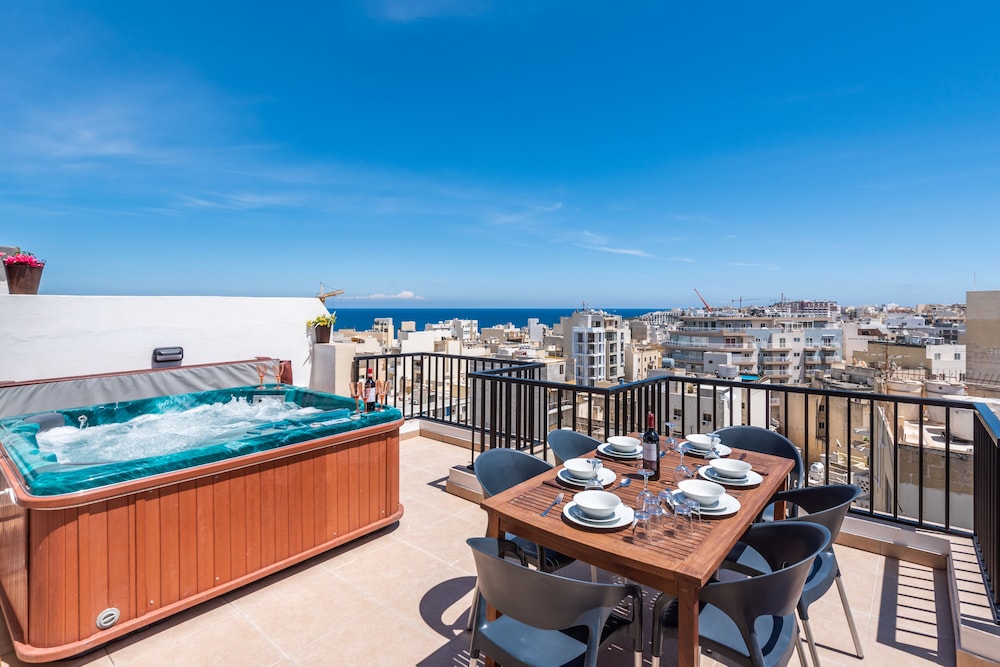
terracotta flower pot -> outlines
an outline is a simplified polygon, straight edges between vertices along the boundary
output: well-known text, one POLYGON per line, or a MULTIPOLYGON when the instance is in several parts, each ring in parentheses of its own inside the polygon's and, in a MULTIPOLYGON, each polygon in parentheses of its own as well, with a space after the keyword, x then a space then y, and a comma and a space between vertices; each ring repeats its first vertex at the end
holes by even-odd
POLYGON ((315 326, 314 329, 316 341, 318 343, 328 343, 330 339, 331 330, 331 326, 315 326))
POLYGON ((24 264, 5 264, 4 267, 9 294, 37 294, 42 273, 44 266, 31 266, 24 264))

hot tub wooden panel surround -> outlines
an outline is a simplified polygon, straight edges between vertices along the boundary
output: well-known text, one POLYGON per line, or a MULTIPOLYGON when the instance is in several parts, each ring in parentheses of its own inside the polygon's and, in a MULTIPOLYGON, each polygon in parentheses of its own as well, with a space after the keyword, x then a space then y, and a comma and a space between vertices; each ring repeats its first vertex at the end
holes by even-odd
POLYGON ((395 522, 403 515, 399 497, 399 434, 400 420, 211 464, 62 496, 34 497, 24 492, 7 458, 0 458, 0 582, 3 609, 19 658, 28 662, 45 662, 75 655, 395 522), (120 617, 104 630, 97 624, 115 608, 120 617))

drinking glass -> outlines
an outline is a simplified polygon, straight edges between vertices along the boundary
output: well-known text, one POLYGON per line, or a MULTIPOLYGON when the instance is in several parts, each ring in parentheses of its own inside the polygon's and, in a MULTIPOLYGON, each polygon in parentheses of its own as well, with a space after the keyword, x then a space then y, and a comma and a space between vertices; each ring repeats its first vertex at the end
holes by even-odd
POLYGON ((692 509, 687 499, 683 502, 676 502, 674 506, 674 529, 676 533, 678 519, 683 517, 687 519, 688 527, 689 530, 693 529, 693 524, 692 509))
POLYGON ((651 540, 650 529, 650 517, 649 513, 646 509, 640 495, 637 499, 634 515, 633 533, 636 541, 647 542, 651 540))
POLYGON ((272 371, 275 377, 275 383, 280 386, 281 382, 281 361, 275 359, 272 371))
POLYGON ((655 540, 664 531, 665 511, 660 502, 658 497, 654 496, 652 500, 647 502, 645 511, 648 514, 649 528, 651 536, 649 540, 655 540))
POLYGON ((587 459, 587 461, 592 465, 592 474, 590 480, 585 484, 584 490, 603 490, 604 486, 599 479, 599 471, 602 469, 603 465, 599 458, 587 459))
POLYGON ((691 499, 685 499, 685 505, 687 506, 689 518, 692 522, 695 516, 700 524, 702 521, 701 506, 698 501, 691 499))
POLYGON ((264 379, 266 374, 267 368, 264 364, 257 363, 255 368, 257 373, 259 377, 259 389, 264 389, 264 379))

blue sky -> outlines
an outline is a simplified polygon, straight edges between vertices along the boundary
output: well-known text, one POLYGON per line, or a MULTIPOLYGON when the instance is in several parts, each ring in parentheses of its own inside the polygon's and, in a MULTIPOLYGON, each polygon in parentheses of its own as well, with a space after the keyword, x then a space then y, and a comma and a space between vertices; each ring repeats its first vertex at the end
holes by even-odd
POLYGON ((310 296, 324 285, 345 290, 333 307, 528 306, 672 307, 698 304, 695 287, 714 305, 769 302, 780 297, 863 303, 963 302, 968 289, 1000 289, 997 222, 1000 209, 1000 6, 993 2, 770 2, 547 2, 543 0, 392 0, 320 3, 59 1, 11 0, 0 4, 0 245, 20 245, 48 261, 40 291, 53 294, 178 294, 310 296))

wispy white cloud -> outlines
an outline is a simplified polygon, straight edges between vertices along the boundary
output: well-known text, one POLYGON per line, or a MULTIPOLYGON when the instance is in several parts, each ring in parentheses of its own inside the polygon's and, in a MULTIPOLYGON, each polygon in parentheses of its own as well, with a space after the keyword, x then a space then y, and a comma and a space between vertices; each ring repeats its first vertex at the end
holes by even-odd
POLYGON ((251 193, 214 193, 203 197, 182 195, 178 198, 184 205, 192 208, 234 210, 247 210, 254 209, 298 206, 304 203, 304 197, 286 195, 251 193))
POLYGON ((490 222, 495 225, 503 225, 521 222, 561 210, 563 206, 562 202, 555 202, 550 204, 536 205, 530 207, 523 211, 517 213, 505 214, 498 213, 493 216, 490 222))
POLYGON ((772 271, 779 270, 778 266, 772 264, 756 263, 746 263, 728 262, 724 265, 739 268, 748 268, 772 271))
POLYGON ((667 260, 672 262, 695 263, 697 260, 687 257, 678 257, 668 257, 667 260))
POLYGON ((341 295, 337 297, 338 299, 355 300, 417 300, 415 301, 425 300, 425 297, 420 296, 409 290, 404 290, 396 294, 389 295, 380 293, 376 293, 368 295, 360 295, 356 296, 348 295, 341 295))
POLYGON ((464 17, 475 16, 484 13, 490 9, 491 3, 486 0, 370 0, 367 4, 371 13, 375 16, 385 20, 401 22, 409 22, 424 19, 464 17))
POLYGON ((574 245, 583 249, 615 254, 652 258, 654 256, 649 253, 639 249, 619 248, 609 246, 605 238, 597 234, 585 230, 580 233, 584 238, 585 243, 575 243, 574 245))
POLYGON ((778 98, 776 101, 780 103, 802 103, 816 101, 821 101, 836 98, 857 95, 863 92, 864 87, 860 85, 831 90, 792 94, 778 98))

